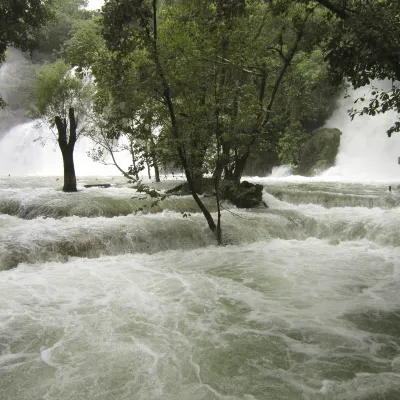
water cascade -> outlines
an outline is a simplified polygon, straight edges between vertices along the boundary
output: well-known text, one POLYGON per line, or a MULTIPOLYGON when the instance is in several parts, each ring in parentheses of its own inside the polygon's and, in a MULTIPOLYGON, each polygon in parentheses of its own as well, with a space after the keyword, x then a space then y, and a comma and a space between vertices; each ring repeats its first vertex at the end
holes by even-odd
MULTIPOLYGON (((325 127, 332 128, 338 128, 343 132, 339 152, 336 161, 336 166, 324 173, 323 176, 341 179, 361 180, 365 181, 375 180, 400 182, 400 166, 397 161, 400 156, 400 135, 395 133, 389 139, 386 132, 398 119, 397 113, 390 112, 372 117, 367 115, 355 117, 353 121, 349 117, 348 110, 355 106, 362 107, 362 103, 354 104, 355 100, 361 97, 368 99, 373 88, 365 87, 357 90, 349 90, 349 98, 341 96, 338 101, 338 108, 327 122, 325 127)), ((376 85, 383 89, 389 89, 389 82, 380 82, 376 85)))
MULTIPOLYGON (((27 120, 24 116, 25 112, 23 106, 26 100, 26 96, 35 68, 19 51, 11 49, 9 59, 0 69, 0 91, 9 105, 5 110, 0 110, 0 175, 28 175, 45 176, 49 175, 62 176, 63 170, 62 157, 54 135, 45 127, 37 128, 37 122, 27 120), (40 136, 44 140, 37 140, 40 136)), ((83 137, 77 142, 74 154, 76 176, 97 175, 117 175, 121 173, 114 166, 97 163, 88 157, 87 153, 94 145, 90 139, 83 137)), ((129 152, 115 154, 118 163, 126 170, 132 164, 129 152)))

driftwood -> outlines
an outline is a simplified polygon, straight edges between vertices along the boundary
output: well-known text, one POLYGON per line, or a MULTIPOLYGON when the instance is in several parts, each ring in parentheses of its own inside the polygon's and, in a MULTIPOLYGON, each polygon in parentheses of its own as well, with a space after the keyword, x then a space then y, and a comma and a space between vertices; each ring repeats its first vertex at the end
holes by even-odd
POLYGON ((111 186, 111 184, 88 184, 83 186, 86 188, 96 187, 105 188, 110 188, 111 186))

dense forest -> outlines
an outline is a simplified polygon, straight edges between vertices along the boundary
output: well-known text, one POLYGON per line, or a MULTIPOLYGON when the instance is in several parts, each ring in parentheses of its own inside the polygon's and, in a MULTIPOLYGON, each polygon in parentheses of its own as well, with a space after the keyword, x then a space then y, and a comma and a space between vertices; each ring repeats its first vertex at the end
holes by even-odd
MULTIPOLYGON (((185 172, 188 190, 207 220, 209 226, 220 242, 220 212, 216 223, 199 195, 213 191, 219 205, 220 198, 228 199, 238 206, 249 206, 261 202, 261 191, 254 185, 240 181, 249 164, 263 158, 272 158, 275 163, 297 164, 299 149, 333 111, 335 95, 347 85, 357 88, 373 83, 374 78, 393 80, 391 91, 375 90, 372 99, 359 98, 361 106, 350 111, 350 115, 383 113, 392 109, 398 110, 400 93, 396 83, 400 78, 399 3, 391 0, 195 0, 108 0, 99 11, 86 11, 84 0, 19 0, 6 0, 0 7, 0 62, 4 62, 7 48, 12 46, 29 53, 39 66, 29 92, 27 110, 29 116, 52 129, 57 138, 64 162, 64 191, 77 191, 73 157, 75 144, 81 135, 89 136, 95 144, 90 156, 101 163, 110 157, 123 175, 138 183, 141 170, 154 168, 156 182, 160 179, 160 168, 168 166, 185 172), (132 165, 126 172, 117 163, 114 156, 120 149, 121 139, 132 155, 132 165)), ((388 132, 388 136, 400 128, 397 123, 388 132)))

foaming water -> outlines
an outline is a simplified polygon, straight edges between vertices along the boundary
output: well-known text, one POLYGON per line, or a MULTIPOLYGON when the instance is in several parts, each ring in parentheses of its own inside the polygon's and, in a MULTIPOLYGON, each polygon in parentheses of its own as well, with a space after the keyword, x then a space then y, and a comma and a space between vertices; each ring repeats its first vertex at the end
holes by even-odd
POLYGON ((395 332, 382 334, 382 325, 397 323, 399 306, 399 268, 387 255, 385 250, 376 249, 367 243, 344 244, 336 247, 315 239, 304 242, 279 240, 244 246, 161 253, 156 255, 106 257, 96 260, 74 259, 65 264, 23 265, 16 269, 0 275, 0 291, 3 295, 1 322, 2 347, 0 390, 9 399, 36 398, 135 399, 229 399, 329 399, 372 398, 385 393, 385 399, 397 399, 400 394, 398 352, 400 343, 395 332), (359 397, 359 386, 365 395, 359 397))
MULTIPOLYGON (((151 200, 142 198, 122 178, 104 177, 100 181, 113 184, 110 189, 84 188, 83 184, 96 182, 96 177, 79 180, 79 193, 63 193, 54 177, 2 177, 0 183, 0 396, 8 400, 45 399, 57 400, 72 399, 118 400, 131 399, 328 400, 398 400, 400 395, 400 247, 398 193, 388 193, 386 185, 379 183, 364 184, 284 178, 257 178, 265 187, 263 198, 269 207, 241 211, 224 202, 222 220, 225 246, 219 247, 190 198, 174 196, 151 209, 151 200), (140 204, 150 204, 141 211, 134 209, 140 204)), ((177 182, 164 182, 156 187, 163 191, 177 182)), ((213 199, 204 198, 209 207, 213 210, 213 199)))

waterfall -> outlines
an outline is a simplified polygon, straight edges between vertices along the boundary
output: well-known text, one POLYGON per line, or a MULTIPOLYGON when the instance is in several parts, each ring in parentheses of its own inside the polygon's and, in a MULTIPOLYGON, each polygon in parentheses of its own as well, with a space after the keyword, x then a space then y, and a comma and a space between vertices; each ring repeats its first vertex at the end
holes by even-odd
MULTIPOLYGON (((34 121, 27 120, 24 116, 24 105, 34 70, 33 64, 24 57, 22 53, 14 49, 10 49, 7 61, 0 69, 0 92, 8 104, 7 108, 0 111, 0 175, 47 175, 62 176, 63 172, 62 156, 54 136, 50 131, 44 128, 36 129, 34 121), (35 141, 40 136, 43 140, 35 141)), ((77 141, 74 154, 76 176, 95 175, 120 175, 119 171, 112 165, 103 165, 95 162, 87 156, 87 152, 93 147, 93 143, 90 139, 83 137, 77 141)), ((126 171, 131 163, 129 152, 116 154, 116 160, 126 171)))
MULTIPOLYGON (((9 130, 8 132, 0 142, 0 175, 33 175, 42 176, 46 175, 62 176, 63 172, 62 155, 54 136, 48 130, 44 129, 39 130, 35 128, 35 122, 27 122, 18 125, 9 130), (44 140, 34 140, 40 136, 44 140)), ((88 138, 82 137, 77 141, 74 154, 75 168, 77 176, 83 176, 94 175, 98 176, 111 175, 121 175, 114 165, 105 165, 95 162, 86 154, 93 146, 93 142, 88 138)), ((116 154, 117 161, 126 171, 130 163, 130 156, 127 151, 123 154, 116 154)))
MULTIPOLYGON (((367 115, 355 117, 353 122, 348 114, 348 110, 355 106, 354 101, 360 97, 365 97, 367 101, 372 91, 372 87, 364 87, 357 90, 350 90, 347 98, 341 97, 338 101, 338 107, 326 124, 327 128, 338 128, 343 132, 335 166, 324 173, 323 177, 336 177, 340 179, 350 179, 363 181, 367 180, 394 181, 400 181, 400 166, 397 161, 400 156, 400 135, 395 133, 389 138, 385 132, 398 120, 398 114, 392 111, 372 117, 367 115)), ((373 83, 383 89, 389 89, 389 82, 373 83)))

